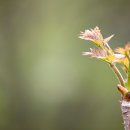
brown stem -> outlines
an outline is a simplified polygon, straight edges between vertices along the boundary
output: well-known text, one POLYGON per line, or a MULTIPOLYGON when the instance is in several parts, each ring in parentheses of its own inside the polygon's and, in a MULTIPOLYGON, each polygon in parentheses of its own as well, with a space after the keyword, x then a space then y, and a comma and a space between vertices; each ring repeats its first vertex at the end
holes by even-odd
POLYGON ((125 130, 130 130, 130 101, 127 101, 123 99, 121 102, 121 106, 122 114, 124 122, 124 126, 125 130))
POLYGON ((114 71, 118 78, 120 83, 124 88, 125 86, 124 80, 120 72, 117 67, 113 64, 111 63, 110 65, 114 71))

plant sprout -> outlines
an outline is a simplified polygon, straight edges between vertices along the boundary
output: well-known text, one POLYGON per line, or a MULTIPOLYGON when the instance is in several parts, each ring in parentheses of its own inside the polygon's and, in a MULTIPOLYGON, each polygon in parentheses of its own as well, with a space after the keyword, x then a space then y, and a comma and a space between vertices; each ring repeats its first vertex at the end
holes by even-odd
POLYGON ((95 29, 86 30, 83 32, 81 32, 79 38, 83 39, 84 40, 91 41, 95 46, 95 48, 90 48, 90 51, 88 52, 84 52, 81 54, 88 56, 99 59, 106 62, 112 68, 115 73, 117 77, 119 82, 117 85, 117 87, 122 96, 121 106, 124 122, 124 124, 125 130, 130 130, 130 43, 128 43, 123 47, 119 47, 114 50, 110 47, 108 43, 114 35, 112 35, 106 38, 105 39, 101 33, 100 29, 97 27, 93 28, 95 29), (118 63, 121 67, 125 75, 125 80, 123 76, 123 75, 119 70, 117 66, 118 63))

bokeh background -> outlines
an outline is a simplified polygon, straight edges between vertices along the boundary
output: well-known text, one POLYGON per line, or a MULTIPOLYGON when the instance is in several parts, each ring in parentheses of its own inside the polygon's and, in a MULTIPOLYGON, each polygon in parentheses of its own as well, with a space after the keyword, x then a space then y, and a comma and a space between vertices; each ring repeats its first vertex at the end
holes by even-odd
POLYGON ((3 130, 116 130, 123 130, 123 124, 120 107, 120 95, 117 91, 116 86, 118 82, 114 74, 107 64, 97 60, 86 57, 81 55, 82 52, 89 50, 89 48, 94 46, 86 41, 84 41, 78 38, 80 31, 98 26, 99 26, 105 37, 115 33, 115 37, 111 40, 110 45, 114 48, 117 46, 121 46, 128 41, 130 41, 130 0, 50 0, 0 0, 0 129, 3 130))

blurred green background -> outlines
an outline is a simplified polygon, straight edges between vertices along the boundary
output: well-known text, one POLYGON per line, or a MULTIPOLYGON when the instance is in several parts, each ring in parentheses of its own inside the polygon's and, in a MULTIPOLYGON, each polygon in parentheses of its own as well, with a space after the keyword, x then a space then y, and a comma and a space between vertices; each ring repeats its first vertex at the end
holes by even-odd
POLYGON ((130 0, 49 0, 0 0, 0 129, 3 130, 118 130, 123 130, 123 123, 121 113, 119 99, 120 101, 120 95, 117 91, 116 87, 117 81, 114 74, 107 64, 81 55, 82 52, 90 49, 93 45, 78 38, 80 31, 98 26, 99 26, 105 37, 115 33, 115 37, 111 41, 110 45, 114 48, 117 46, 121 46, 125 43, 130 40, 130 24, 129 26, 130 18, 130 0))

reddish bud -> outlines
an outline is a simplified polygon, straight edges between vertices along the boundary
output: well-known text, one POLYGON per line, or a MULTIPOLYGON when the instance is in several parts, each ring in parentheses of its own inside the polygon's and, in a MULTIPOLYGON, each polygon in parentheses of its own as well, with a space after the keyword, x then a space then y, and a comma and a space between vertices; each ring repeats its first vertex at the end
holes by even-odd
POLYGON ((118 83, 117 87, 120 92, 123 96, 127 94, 125 93, 128 93, 128 90, 124 87, 119 84, 118 83))

